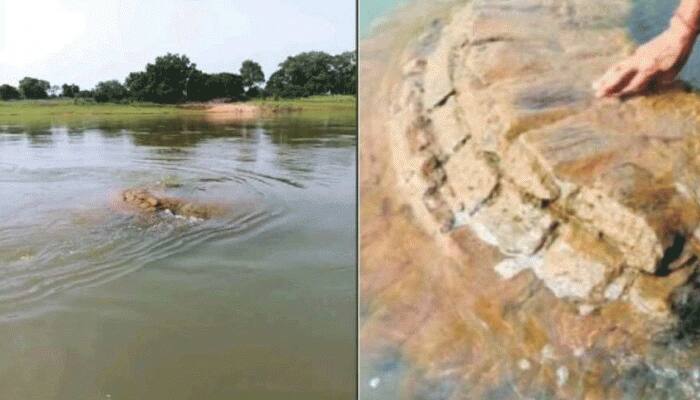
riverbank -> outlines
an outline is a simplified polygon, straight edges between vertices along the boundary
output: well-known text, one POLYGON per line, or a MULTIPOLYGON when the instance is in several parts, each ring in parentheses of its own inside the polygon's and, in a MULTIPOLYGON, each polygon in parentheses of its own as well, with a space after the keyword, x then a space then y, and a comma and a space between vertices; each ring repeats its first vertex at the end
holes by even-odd
POLYGON ((296 110, 319 111, 327 110, 344 111, 354 111, 356 106, 356 97, 349 95, 332 95, 330 96, 313 96, 305 98, 270 100, 253 100, 250 103, 261 107, 274 110, 289 109, 296 110))
POLYGON ((4 101, 0 101, 0 119, 10 118, 25 117, 65 116, 76 115, 84 116, 99 115, 126 115, 171 114, 182 113, 183 111, 192 112, 197 110, 184 110, 172 105, 161 105, 145 103, 120 104, 108 103, 86 103, 76 102, 71 99, 58 99, 54 100, 38 100, 4 101))
POLYGON ((126 104, 82 102, 69 99, 8 101, 0 101, 0 121, 4 121, 53 118, 130 116, 204 115, 208 113, 240 115, 245 116, 253 116, 267 112, 315 112, 324 111, 333 112, 337 111, 354 112, 355 106, 355 96, 314 96, 309 98, 295 99, 269 100, 255 100, 243 103, 202 103, 178 105, 163 105, 151 103, 132 103, 126 104))

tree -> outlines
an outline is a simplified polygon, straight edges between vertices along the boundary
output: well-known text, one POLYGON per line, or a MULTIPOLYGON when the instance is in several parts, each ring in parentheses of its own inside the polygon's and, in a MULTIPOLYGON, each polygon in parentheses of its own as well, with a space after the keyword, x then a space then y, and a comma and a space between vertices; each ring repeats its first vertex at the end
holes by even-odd
POLYGON ((128 91, 119 81, 115 80, 111 80, 98 83, 95 88, 94 93, 95 101, 100 102, 118 102, 123 100, 128 97, 128 91))
POLYGON ((196 69, 196 65, 189 60, 187 56, 183 55, 167 53, 166 55, 157 57, 153 64, 146 64, 146 71, 131 73, 126 80, 126 86, 131 96, 138 100, 151 101, 161 103, 178 103, 186 100, 187 82, 196 69))
POLYGON ((208 101, 215 97, 212 93, 208 85, 211 77, 210 75, 195 69, 190 75, 187 83, 186 92, 186 99, 189 101, 208 101))
POLYGON ((85 99, 90 98, 91 100, 94 96, 94 91, 90 90, 80 90, 76 95, 77 98, 81 98, 85 99))
POLYGON ((151 97, 151 92, 148 77, 146 72, 131 72, 127 77, 125 81, 125 85, 128 91, 130 97, 135 100, 143 101, 147 100, 151 97))
POLYGON ((19 83, 19 90, 24 98, 31 99, 43 99, 48 97, 47 91, 50 89, 50 85, 48 81, 38 79, 29 77, 24 77, 19 83))
POLYGON ((319 95, 332 93, 334 77, 332 64, 334 60, 332 56, 324 52, 309 52, 301 53, 295 56, 289 57, 281 64, 279 69, 269 78, 266 90, 274 96, 285 97, 305 97, 313 95, 319 95))
POLYGON ((357 68, 356 53, 350 51, 339 54, 333 57, 331 64, 333 73, 333 83, 331 89, 332 93, 337 94, 357 94, 357 68))
POLYGON ((247 93, 251 93, 255 92, 251 89, 256 88, 257 84, 262 84, 265 80, 265 76, 260 65, 252 60, 245 60, 242 65, 239 71, 241 76, 243 85, 247 93))
POLYGON ((265 89, 267 94, 277 97, 304 97, 313 95, 336 94, 356 94, 356 78, 357 68, 355 52, 347 52, 333 56, 323 52, 312 51, 299 54, 288 58, 280 65, 278 70, 270 76, 265 89))
POLYGON ((245 93, 246 97, 249 98, 256 98, 263 97, 264 95, 264 90, 261 88, 257 86, 252 86, 252 87, 248 89, 245 93))
POLYGON ((21 96, 20 92, 14 87, 10 85, 4 84, 0 86, 0 100, 12 100, 19 99, 21 96))
POLYGON ((215 98, 227 98, 235 100, 239 100, 243 98, 244 94, 244 86, 242 77, 240 75, 229 73, 219 73, 217 74, 212 74, 209 79, 207 84, 215 95, 215 98))
POLYGON ((74 84, 63 84, 62 87, 62 96, 65 97, 73 98, 77 97, 80 90, 79 86, 74 84))
POLYGON ((48 91, 49 97, 53 97, 51 98, 57 97, 58 94, 61 88, 59 86, 55 85, 51 85, 48 91))
POLYGON ((227 98, 237 100, 244 98, 243 80, 240 75, 228 73, 208 74, 195 69, 188 80, 187 93, 187 100, 192 101, 207 101, 218 98, 227 98))
MULTIPOLYGON (((290 81, 283 70, 279 69, 272 74, 269 78, 267 82, 265 90, 268 95, 275 97, 295 97, 295 93, 293 92, 293 88, 290 81)), ((296 93, 299 96, 301 96, 301 91, 298 87, 300 93, 296 93)))

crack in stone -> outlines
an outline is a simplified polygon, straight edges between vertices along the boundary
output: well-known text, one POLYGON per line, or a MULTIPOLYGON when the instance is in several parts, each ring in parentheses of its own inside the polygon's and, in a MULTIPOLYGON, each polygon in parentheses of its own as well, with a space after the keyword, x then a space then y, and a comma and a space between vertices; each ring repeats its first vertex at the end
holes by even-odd
POLYGON ((493 36, 495 37, 490 37, 476 40, 471 42, 471 47, 476 47, 488 44, 500 42, 513 42, 514 38, 506 36, 493 36))
POLYGON ((451 97, 455 96, 457 92, 455 91, 457 90, 453 89, 450 92, 440 99, 437 103, 433 105, 429 111, 430 112, 431 112, 437 108, 444 106, 451 97))

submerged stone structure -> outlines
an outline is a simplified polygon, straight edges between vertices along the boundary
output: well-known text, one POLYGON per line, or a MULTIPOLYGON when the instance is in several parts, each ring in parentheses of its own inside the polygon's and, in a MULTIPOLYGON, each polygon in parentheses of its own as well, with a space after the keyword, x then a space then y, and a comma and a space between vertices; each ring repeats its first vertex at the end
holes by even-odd
MULTIPOLYGON (((601 303, 627 296, 640 280, 695 267, 696 230, 700 225, 699 179, 700 157, 694 156, 700 137, 693 134, 699 125, 700 105, 681 92, 655 94, 623 102, 595 102, 591 97, 590 82, 603 70, 626 52, 624 30, 601 30, 621 19, 627 2, 608 2, 603 7, 580 1, 564 6, 533 1, 474 1, 453 16, 454 24, 442 27, 428 54, 405 60, 405 81, 399 86, 389 136, 400 185, 413 194, 414 208, 426 213, 420 224, 454 239, 456 231, 467 228, 482 241, 498 249, 503 258, 495 267, 506 279, 529 267, 557 297, 601 303), (556 39, 540 26, 558 27, 556 39), (619 296, 610 285, 621 285, 619 296)), ((652 311, 639 302, 641 311, 652 311)))
POLYGON ((158 195, 144 188, 133 188, 122 191, 120 200, 134 209, 149 214, 160 212, 168 213, 172 215, 177 216, 194 219, 207 219, 222 212, 222 208, 216 205, 191 202, 178 198, 158 195))
MULTIPOLYGON (((362 78, 361 245, 362 350, 370 364, 381 365, 388 351, 414 371, 401 384, 407 398, 420 398, 421 389, 434 394, 433 398, 617 398, 630 394, 696 396, 700 382, 693 382, 692 348, 668 363, 656 353, 677 338, 688 339, 695 334, 694 310, 700 239, 700 98, 680 85, 622 101, 593 99, 590 82, 634 49, 624 26, 631 5, 628 0, 593 2, 586 0, 473 0, 449 5, 428 20, 418 18, 419 32, 398 26, 363 42, 362 78), (664 368, 675 371, 677 381, 662 390, 650 376, 664 368), (626 387, 636 377, 650 383, 626 387), (651 371, 647 377, 629 371, 651 371)), ((381 379, 382 368, 366 367, 367 379, 381 379)))

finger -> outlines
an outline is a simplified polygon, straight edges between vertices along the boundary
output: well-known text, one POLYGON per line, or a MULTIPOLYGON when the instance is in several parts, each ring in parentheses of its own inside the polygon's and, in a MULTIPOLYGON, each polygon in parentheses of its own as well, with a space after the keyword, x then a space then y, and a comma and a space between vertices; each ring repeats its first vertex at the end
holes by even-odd
POLYGON ((644 90, 653 78, 654 74, 653 70, 646 69, 638 72, 629 82, 626 86, 619 91, 618 96, 627 96, 638 93, 644 90))
POLYGON ((678 72, 674 70, 670 70, 672 71, 667 71, 659 75, 656 79, 657 83, 660 85, 667 85, 674 82, 675 81, 678 74, 678 72))
POLYGON ((594 85, 596 88, 596 96, 601 97, 607 93, 610 89, 612 87, 616 86, 621 79, 625 77, 626 73, 632 69, 629 65, 627 60, 610 67, 606 72, 594 85))
POLYGON ((597 91, 606 86, 607 86, 610 81, 618 74, 622 71, 625 67, 623 63, 619 63, 609 68, 598 80, 592 83, 593 89, 597 91))
POLYGON ((627 86, 630 81, 634 78, 637 73, 636 68, 625 68, 609 76, 603 83, 596 93, 596 97, 605 97, 614 95, 627 86))

